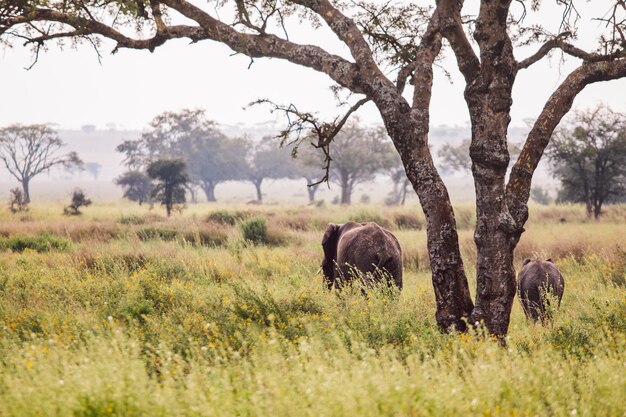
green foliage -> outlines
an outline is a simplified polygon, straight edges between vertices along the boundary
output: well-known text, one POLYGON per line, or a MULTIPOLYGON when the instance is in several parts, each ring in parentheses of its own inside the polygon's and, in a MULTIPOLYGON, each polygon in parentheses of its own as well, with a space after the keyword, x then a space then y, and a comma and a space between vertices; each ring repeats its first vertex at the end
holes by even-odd
POLYGON ((241 221, 240 226, 244 239, 253 243, 254 244, 265 244, 269 242, 267 231, 267 227, 266 222, 264 218, 257 217, 247 220, 241 221))
POLYGON ((14 252, 21 253, 28 249, 39 252, 58 251, 66 251, 72 246, 69 240, 47 234, 43 235, 18 235, 0 238, 0 250, 10 250, 14 252))
MULTIPOLYGON (((50 230, 50 237, 81 237, 64 250, 4 252, 0 260, 0 416, 187 415, 332 416, 441 415, 573 415, 622 416, 626 410, 622 397, 626 374, 620 371, 626 361, 626 288, 618 280, 626 260, 617 246, 626 232, 622 209, 610 207, 601 222, 585 223, 584 207, 532 207, 531 221, 519 244, 522 251, 557 253, 555 260, 567 279, 562 305, 544 327, 527 322, 518 301, 514 303, 507 349, 477 333, 441 334, 434 320, 435 305, 430 272, 405 263, 405 286, 401 293, 391 294, 378 287, 364 297, 357 287, 335 294, 324 290, 318 270, 321 257, 320 240, 327 221, 361 215, 363 208, 287 209, 280 207, 255 211, 255 219, 264 218, 270 238, 272 229, 293 219, 299 240, 287 246, 231 244, 216 246, 196 245, 190 236, 198 232, 226 231, 235 235, 239 224, 195 221, 216 208, 201 205, 166 223, 144 208, 129 204, 121 207, 94 207, 80 219, 62 217, 56 208, 31 207, 32 222, 16 222, 7 211, 0 221, 1 242, 19 236, 43 236, 41 231, 50 230), (108 227, 118 227, 122 212, 132 220, 110 239, 94 239, 108 227), (155 237, 144 241, 137 238, 137 230, 155 237), (558 220, 565 214, 569 220, 564 224, 558 220)), ((401 229, 396 231, 406 257, 418 255, 427 263, 425 233, 401 229)), ((473 229, 459 230, 466 265, 472 266, 473 229)), ((399 214, 413 215, 414 209, 383 208, 371 212, 396 223, 399 214)), ((239 211, 226 207, 221 210, 234 215, 239 211)))
POLYGON ((152 182, 149 176, 140 171, 129 171, 115 179, 115 183, 124 189, 123 197, 131 201, 138 202, 140 205, 149 201, 152 189, 152 182))
POLYGON ((151 193, 151 197, 162 204, 166 209, 167 216, 170 217, 172 211, 175 207, 179 207, 185 203, 185 196, 186 188, 189 182, 189 178, 186 172, 186 163, 180 159, 160 159, 153 162, 148 166, 147 171, 148 176, 156 181, 151 193))
POLYGON ((568 125, 553 135, 547 152, 554 174, 561 182, 561 188, 558 195, 557 202, 580 202, 586 204, 588 216, 597 218, 601 215, 603 203, 622 202, 626 197, 626 115, 615 112, 600 104, 596 109, 577 112, 568 125))
POLYGON ((207 221, 214 222, 221 224, 233 226, 238 222, 251 216, 251 214, 247 212, 241 211, 237 211, 220 210, 210 213, 207 217, 207 221))
POLYGON ((69 205, 64 208, 63 213, 66 215, 71 215, 76 216, 81 214, 80 209, 82 207, 86 207, 92 204, 91 200, 87 198, 83 190, 76 188, 72 194, 72 199, 69 205))
POLYGON ((9 210, 14 214, 23 212, 28 211, 28 204, 24 198, 24 194, 22 190, 18 188, 10 189, 9 210))

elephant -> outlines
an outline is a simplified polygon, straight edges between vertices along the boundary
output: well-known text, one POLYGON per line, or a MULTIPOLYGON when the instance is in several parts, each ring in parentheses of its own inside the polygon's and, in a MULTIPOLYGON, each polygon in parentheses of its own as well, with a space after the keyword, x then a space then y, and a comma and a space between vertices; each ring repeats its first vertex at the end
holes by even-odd
POLYGON ((560 305, 564 290, 564 279, 558 267, 553 262, 551 258, 544 261, 539 259, 533 260, 527 258, 523 261, 521 270, 518 279, 518 294, 526 316, 536 322, 539 319, 543 320, 549 317, 549 312, 545 311, 550 302, 550 298, 545 296, 549 293, 558 300, 558 307, 560 305))
POLYGON ((324 258, 322 262, 325 284, 329 290, 335 287, 339 290, 345 282, 347 283, 358 277, 363 285, 369 285, 384 281, 389 285, 395 285, 398 289, 402 289, 402 252, 399 242, 392 233, 373 222, 358 223, 348 222, 344 224, 329 223, 323 236, 322 243, 324 258))

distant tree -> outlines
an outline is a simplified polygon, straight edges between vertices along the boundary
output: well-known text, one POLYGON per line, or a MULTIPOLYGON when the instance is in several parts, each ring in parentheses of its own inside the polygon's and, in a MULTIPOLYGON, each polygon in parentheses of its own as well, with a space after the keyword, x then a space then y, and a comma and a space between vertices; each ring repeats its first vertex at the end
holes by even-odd
POLYGON ((255 145, 250 143, 251 151, 249 157, 247 174, 248 180, 254 184, 257 196, 257 201, 261 202, 263 199, 261 185, 265 179, 293 178, 296 174, 296 169, 289 148, 277 147, 272 138, 266 137, 263 141, 255 145))
POLYGON ((146 161, 147 160, 145 152, 142 148, 142 144, 141 140, 126 140, 116 147, 116 151, 124 154, 123 164, 128 167, 130 171, 135 171, 143 169, 146 161))
POLYGON ((94 162, 88 162, 84 164, 85 171, 86 170, 92 175, 95 180, 97 180, 102 166, 100 163, 94 162))
POLYGON ((292 155, 294 155, 293 162, 293 168, 295 172, 295 177, 300 177, 306 179, 306 184, 309 203, 311 204, 315 202, 315 195, 320 185, 319 180, 324 176, 324 159, 322 154, 311 145, 307 143, 304 143, 295 150, 291 149, 292 155))
POLYGON ((72 194, 72 198, 71 202, 68 206, 64 207, 64 215, 72 215, 76 216, 81 214, 80 209, 81 207, 85 207, 91 205, 92 201, 86 197, 84 191, 77 187, 72 194))
POLYGON ((96 128, 96 126, 92 124, 87 124, 82 126, 81 127, 81 131, 85 133, 91 133, 95 132, 96 128))
POLYGON ((546 190, 545 190, 541 187, 532 187, 531 189, 530 198, 535 202, 542 205, 549 205, 552 201, 552 199, 546 190))
POLYGON ((28 203, 25 202, 24 197, 23 191, 19 188, 10 189, 9 210, 14 214, 19 212, 23 212, 28 210, 28 203))
POLYGON ((404 205, 405 203, 407 194, 410 188, 410 183, 402 166, 400 162, 396 166, 390 169, 389 174, 394 186, 388 195, 385 200, 385 204, 390 206, 399 205, 404 205))
POLYGON ((367 129, 360 126, 355 122, 349 124, 338 134, 331 153, 331 163, 330 180, 341 187, 341 204, 350 204, 353 190, 356 185, 372 180, 377 173, 390 169, 394 163, 395 152, 392 143, 388 139, 384 129, 380 128, 367 129))
POLYGON ((553 173, 561 182, 561 187, 556 200, 568 202, 580 202, 586 205, 587 216, 597 218, 601 215, 603 204, 622 200, 626 194, 626 114, 615 112, 606 106, 600 105, 594 109, 585 111, 578 111, 566 126, 554 134, 547 152, 553 173))
MULTIPOLYGON (((472 160, 470 156, 470 139, 466 139, 456 146, 448 143, 444 144, 438 151, 437 156, 441 159, 439 164, 443 172, 471 172, 472 160)), ((511 159, 514 163, 521 151, 520 145, 513 143, 507 143, 508 151, 511 159)))
POLYGON ((169 218, 174 207, 185 203, 185 190, 190 180, 186 170, 186 163, 181 159, 160 159, 151 163, 147 169, 147 173, 150 178, 156 181, 156 183, 152 190, 151 196, 155 201, 159 201, 166 209, 167 215, 169 218))
POLYGON ((123 197, 131 201, 138 202, 140 206, 145 202, 149 201, 152 189, 152 181, 148 175, 141 171, 128 171, 115 179, 115 183, 124 189, 123 197))
POLYGON ((217 129, 216 124, 206 118, 204 110, 185 109, 179 112, 165 112, 155 117, 150 124, 151 130, 143 134, 139 139, 125 141, 117 147, 117 151, 125 154, 124 163, 132 171, 146 169, 149 164, 156 160, 166 158, 178 158, 185 161, 190 179, 188 189, 193 193, 193 186, 201 187, 209 201, 216 201, 214 189, 219 183, 230 180, 245 180, 247 146, 244 141, 227 137, 217 129))
POLYGON ((216 130, 213 136, 205 136, 197 137, 193 142, 193 150, 188 159, 189 171, 192 182, 201 188, 206 196, 208 202, 216 202, 215 187, 222 182, 236 180, 244 180, 247 171, 246 158, 248 144, 243 139, 230 139, 216 130))
POLYGON ((59 155, 59 151, 65 145, 54 130, 45 125, 23 125, 16 124, 0 129, 0 158, 11 175, 21 183, 25 204, 31 203, 29 185, 32 178, 57 166, 68 168, 83 165, 81 161, 75 152, 59 155))

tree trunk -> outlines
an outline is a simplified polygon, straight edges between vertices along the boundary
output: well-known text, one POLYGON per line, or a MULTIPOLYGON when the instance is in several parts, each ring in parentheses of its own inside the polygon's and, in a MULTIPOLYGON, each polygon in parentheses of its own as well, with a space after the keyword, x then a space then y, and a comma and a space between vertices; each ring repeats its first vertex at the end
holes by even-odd
POLYGON ((349 181, 348 176, 348 175, 342 172, 341 177, 341 204, 344 205, 350 205, 351 203, 352 186, 349 181))
POLYGON ((254 180, 253 182, 255 186, 257 197, 257 201, 262 202, 262 192, 261 187, 263 180, 264 179, 256 179, 258 180, 254 180))
POLYGON ((197 204, 197 193, 196 189, 193 186, 187 187, 190 194, 191 202, 193 204, 197 204))
POLYGON ((216 184, 215 184, 211 182, 204 182, 202 186, 202 188, 206 196, 208 202, 216 202, 216 200, 214 192, 216 184))
MULTIPOLYGON (((312 205, 315 201, 315 196, 317 189, 318 191, 319 184, 315 184, 317 185, 309 186, 307 185, 307 191, 310 205, 311 203, 312 205)), ((307 179, 307 184, 310 184, 312 182, 308 180, 307 179)))
POLYGON ((31 200, 30 201, 29 184, 30 179, 25 179, 23 180, 22 181, 22 187, 24 198, 24 202, 27 204, 29 204, 31 200))

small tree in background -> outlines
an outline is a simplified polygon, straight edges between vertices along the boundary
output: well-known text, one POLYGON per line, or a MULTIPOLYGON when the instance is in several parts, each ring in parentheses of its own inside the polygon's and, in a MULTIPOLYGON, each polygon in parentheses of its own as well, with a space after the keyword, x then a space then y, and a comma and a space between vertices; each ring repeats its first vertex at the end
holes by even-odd
POLYGON ((84 164, 85 171, 86 170, 93 176, 94 180, 97 180, 101 170, 102 166, 100 163, 94 162, 88 162, 84 164))
POLYGON ((186 163, 181 159, 160 159, 153 162, 148 166, 147 173, 150 178, 156 181, 150 197, 159 202, 166 208, 167 216, 170 217, 171 213, 175 206, 185 204, 185 191, 190 180, 186 170, 186 163))
POLYGON ((138 202, 140 206, 145 202, 149 202, 152 189, 152 181, 148 175, 140 171, 127 171, 127 172, 116 178, 115 183, 123 188, 123 197, 131 201, 138 202))
POLYGON ((601 105, 594 109, 585 111, 578 111, 566 126, 554 134, 547 152, 554 174, 561 182, 561 189, 556 200, 567 202, 580 202, 586 205, 587 216, 597 218, 601 215, 603 203, 619 201, 626 196, 626 115, 616 112, 605 106, 601 105))
POLYGON ((64 215, 72 215, 76 216, 82 214, 79 209, 82 207, 86 207, 92 204, 91 200, 87 198, 83 190, 77 187, 72 194, 72 199, 70 204, 64 208, 64 215))
POLYGON ((533 201, 539 204, 544 205, 549 205, 552 201, 552 199, 546 190, 541 187, 533 187, 532 189, 531 187, 531 192, 530 196, 533 201))
POLYGON ((75 152, 59 155, 60 150, 64 144, 53 129, 45 125, 36 124, 32 125, 23 125, 15 124, 0 130, 0 158, 11 175, 21 183, 25 204, 31 203, 29 185, 32 178, 57 166, 68 168, 79 167, 83 164, 75 152))
POLYGON ((248 165, 247 176, 250 182, 254 184, 257 196, 257 201, 261 202, 263 198, 261 188, 262 184, 265 179, 269 179, 290 178, 296 176, 296 170, 289 149, 285 148, 277 148, 275 143, 271 142, 272 138, 264 138, 263 141, 255 146, 250 143, 251 153, 248 165))
POLYGON ((14 214, 19 212, 23 212, 28 210, 28 203, 25 201, 23 191, 19 188, 15 188, 10 190, 9 210, 14 214))

